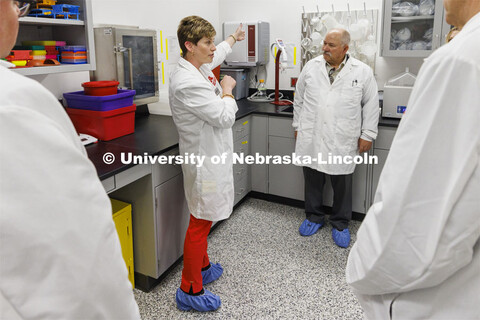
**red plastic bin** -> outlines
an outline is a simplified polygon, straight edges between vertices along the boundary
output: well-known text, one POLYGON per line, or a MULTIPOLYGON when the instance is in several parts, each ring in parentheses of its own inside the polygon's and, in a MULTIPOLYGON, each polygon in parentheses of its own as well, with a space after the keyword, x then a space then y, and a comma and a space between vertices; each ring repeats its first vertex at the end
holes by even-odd
POLYGON ((94 96, 104 96, 117 94, 119 82, 117 81, 90 81, 92 82, 88 82, 82 83, 82 87, 84 87, 85 95, 94 96))
POLYGON ((68 114, 78 133, 83 133, 91 135, 99 139, 99 140, 108 141, 129 134, 134 133, 135 129, 135 115, 136 105, 134 104, 131 106, 125 107, 109 111, 95 111, 78 109, 66 108, 68 114))

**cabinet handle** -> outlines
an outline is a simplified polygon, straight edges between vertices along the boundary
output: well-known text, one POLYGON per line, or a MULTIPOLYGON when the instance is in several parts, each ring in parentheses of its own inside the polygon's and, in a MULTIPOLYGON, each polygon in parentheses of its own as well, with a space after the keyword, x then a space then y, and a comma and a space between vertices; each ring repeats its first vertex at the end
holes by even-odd
POLYGON ((244 128, 239 129, 241 130, 236 130, 236 132, 240 132, 244 131, 244 128))
POLYGON ((244 188, 241 188, 239 192, 235 193, 238 195, 240 195, 246 190, 244 188))

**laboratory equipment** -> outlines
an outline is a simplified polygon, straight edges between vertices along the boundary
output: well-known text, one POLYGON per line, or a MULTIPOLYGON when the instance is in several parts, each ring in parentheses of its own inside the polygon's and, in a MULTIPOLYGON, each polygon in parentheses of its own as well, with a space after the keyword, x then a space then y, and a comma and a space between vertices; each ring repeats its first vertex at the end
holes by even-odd
POLYGON ((259 82, 259 84, 257 90, 257 97, 262 98, 266 98, 267 95, 266 92, 267 89, 264 82, 264 79, 260 79, 259 82))
POLYGON ((272 104, 279 105, 289 105, 293 104, 291 101, 287 100, 281 100, 279 94, 279 75, 280 63, 280 59, 282 59, 282 63, 285 63, 288 59, 285 46, 282 39, 277 38, 275 43, 272 46, 276 44, 278 49, 277 48, 277 52, 275 60, 275 98, 273 102, 271 102, 272 104))
POLYGON ((140 104, 145 104, 159 101, 158 67, 156 30, 152 30, 140 29, 136 27, 109 27, 98 27, 94 28, 95 47, 95 54, 97 65, 96 70, 90 73, 90 77, 92 81, 97 81, 101 80, 110 81, 115 80, 120 82, 120 89, 131 89, 137 91, 133 103, 140 104))
POLYGON ((86 82, 81 84, 84 89, 85 95, 98 96, 104 96, 117 94, 119 82, 117 81, 93 81, 89 82, 86 82))
POLYGON ((238 68, 223 68, 223 66, 220 70, 220 81, 224 75, 228 75, 232 77, 236 81, 236 85, 232 92, 236 100, 238 100, 247 97, 249 88, 248 81, 249 78, 248 73, 248 69, 238 68))
POLYGON ((65 108, 77 132, 91 135, 103 141, 108 141, 129 134, 134 133, 135 129, 135 115, 136 105, 135 105, 108 111, 95 111, 69 108, 65 108))
POLYGON ((388 80, 384 87, 383 100, 382 116, 392 118, 401 118, 405 112, 407 108, 408 101, 414 85, 416 78, 414 74, 410 73, 408 68, 406 68, 406 71, 388 80))
POLYGON ((270 41, 270 27, 268 22, 261 21, 243 22, 237 21, 239 22, 223 22, 223 36, 225 38, 234 33, 240 24, 242 23, 245 33, 245 41, 238 42, 233 46, 232 51, 225 60, 225 63, 230 66, 245 67, 253 67, 259 65, 264 65, 268 63, 269 59, 269 54, 268 49, 270 41))

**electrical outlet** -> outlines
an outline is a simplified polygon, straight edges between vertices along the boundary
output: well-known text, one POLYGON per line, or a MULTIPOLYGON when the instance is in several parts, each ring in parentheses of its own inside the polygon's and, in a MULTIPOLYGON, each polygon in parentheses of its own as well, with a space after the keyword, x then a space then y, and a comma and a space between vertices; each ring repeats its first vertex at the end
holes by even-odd
POLYGON ((291 87, 295 87, 298 79, 299 78, 293 77, 291 79, 291 87))

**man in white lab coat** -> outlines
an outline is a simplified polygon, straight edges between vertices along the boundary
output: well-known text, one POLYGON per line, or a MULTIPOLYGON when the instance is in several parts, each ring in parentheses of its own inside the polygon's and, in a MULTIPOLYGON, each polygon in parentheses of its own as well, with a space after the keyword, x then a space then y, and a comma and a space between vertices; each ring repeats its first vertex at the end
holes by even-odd
POLYGON ((357 240, 350 253, 346 271, 347 281, 353 288, 364 310, 367 319, 447 319, 466 320, 480 319, 480 81, 480 0, 444 0, 447 22, 462 29, 452 41, 433 52, 420 69, 407 109, 398 129, 381 175, 374 202, 357 234, 357 240))
MULTIPOLYGON (((136 319, 140 318, 113 221, 110 202, 82 145, 66 113, 53 95, 36 82, 8 69, 12 64, 0 60, 0 278, 0 319, 136 319)), ((15 43, 18 30, 18 16, 28 12, 29 3, 7 0, 0 0, 0 57, 6 57, 15 43)))
POLYGON ((330 178, 334 192, 332 213, 329 219, 332 226, 332 238, 339 247, 348 247, 350 242, 348 226, 352 213, 352 177, 356 164, 349 161, 354 156, 369 150, 376 136, 379 115, 377 85, 371 68, 365 64, 347 54, 350 37, 347 31, 342 29, 333 29, 325 36, 323 48, 324 54, 309 61, 304 67, 298 79, 295 96, 293 125, 297 139, 295 150, 296 156, 312 158, 311 163, 304 164, 303 169, 305 181, 305 206, 306 218, 298 230, 302 236, 311 236, 324 225, 323 190, 326 178, 330 178), (348 160, 342 164, 328 162, 329 156, 340 156, 348 160))

